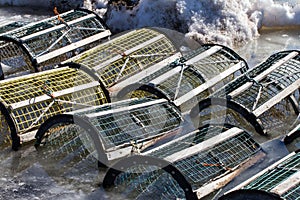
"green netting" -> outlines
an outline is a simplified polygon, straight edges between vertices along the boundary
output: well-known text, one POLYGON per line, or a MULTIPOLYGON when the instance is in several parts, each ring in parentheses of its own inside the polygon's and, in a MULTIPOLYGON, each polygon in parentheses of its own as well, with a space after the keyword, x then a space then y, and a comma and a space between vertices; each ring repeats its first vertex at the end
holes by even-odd
MULTIPOLYGON (((94 79, 84 71, 66 67, 34 74, 1 81, 0 86, 1 91, 0 96, 1 102, 4 107, 2 111, 2 114, 8 113, 13 122, 9 125, 11 129, 16 130, 16 134, 22 134, 29 131, 29 130, 38 128, 44 121, 50 117, 58 114, 88 106, 96 105, 100 105, 108 102, 109 100, 98 83, 98 81, 94 79)), ((2 123, 7 122, 6 120, 2 123)))
POLYGON ((175 47, 167 37, 159 32, 151 29, 143 29, 133 30, 108 42, 98 46, 91 50, 73 59, 69 60, 80 64, 95 70, 98 75, 100 76, 101 80, 106 87, 110 87, 117 82, 122 80, 155 64, 174 54, 176 51, 175 47))
POLYGON ((110 34, 103 22, 97 15, 89 11, 81 9, 76 9, 51 18, 27 24, 14 29, 9 27, 20 25, 17 22, 2 30, 6 32, 1 35, 0 42, 1 62, 6 65, 9 70, 5 75, 9 75, 17 72, 30 71, 30 72, 43 70, 51 68, 65 60, 71 58, 79 53, 91 48, 102 42, 101 38, 107 38, 110 34))
POLYGON ((248 185, 244 186, 245 189, 256 189, 261 190, 270 191, 282 182, 300 170, 300 154, 298 153, 284 161, 271 170, 269 170, 248 184, 248 185))
POLYGON ((299 200, 300 198, 300 184, 298 184, 298 185, 291 189, 287 192, 282 195, 283 198, 287 200, 299 200))

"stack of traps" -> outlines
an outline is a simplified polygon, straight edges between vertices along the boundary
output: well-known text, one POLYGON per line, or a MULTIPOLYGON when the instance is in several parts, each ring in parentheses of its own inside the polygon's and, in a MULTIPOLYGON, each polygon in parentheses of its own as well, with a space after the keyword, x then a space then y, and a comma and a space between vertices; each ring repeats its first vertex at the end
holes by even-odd
MULTIPOLYGON (((90 157, 96 158, 101 166, 111 166, 111 162, 130 156, 109 168, 103 183, 104 187, 117 189, 123 195, 142 199, 146 197, 158 198, 154 195, 164 195, 163 199, 180 198, 194 199, 201 198, 225 184, 242 171, 246 163, 255 162, 260 150, 260 145, 250 136, 251 131, 267 135, 271 127, 280 126, 289 121, 295 121, 299 112, 300 55, 298 51, 284 51, 273 55, 257 66, 249 70, 245 61, 229 48, 219 45, 203 45, 186 53, 180 53, 180 47, 185 44, 176 45, 164 29, 146 28, 130 31, 101 44, 100 38, 107 37, 110 33, 94 14, 81 10, 75 10, 61 16, 63 22, 54 17, 35 24, 10 24, 1 29, 8 29, 0 37, 3 41, 0 45, 1 51, 6 57, 0 61, 10 69, 4 76, 11 76, 23 71, 37 71, 54 68, 46 71, 0 81, 0 128, 5 131, 0 137, 1 148, 11 141, 14 149, 19 147, 20 143, 36 139, 35 145, 43 157, 54 162, 64 161, 68 167, 74 167, 90 157), (54 34, 56 39, 49 44, 38 38, 46 36, 50 39, 54 34), (189 112, 195 123, 191 124, 188 117, 189 112), (8 37, 19 38, 19 44, 8 37), (87 47, 94 47, 76 55, 87 47), (80 37, 74 37, 79 30, 80 37), (38 26, 41 31, 35 33, 38 26)), ((295 137, 294 133, 286 139, 295 137)))
MULTIPOLYGON (((37 141, 36 145, 45 157, 83 162, 87 157, 92 156, 96 158, 102 166, 111 166, 103 182, 104 188, 112 188, 126 197, 141 199, 148 197, 154 199, 161 194, 165 199, 176 198, 198 199, 205 196, 223 186, 244 170, 249 163, 254 164, 262 155, 260 145, 252 138, 250 132, 245 129, 241 129, 229 124, 230 120, 225 123, 216 123, 212 117, 212 122, 197 129, 185 120, 186 115, 182 115, 182 108, 179 99, 187 94, 192 90, 186 90, 176 98, 167 98, 176 93, 176 88, 171 91, 159 86, 167 83, 170 71, 160 73, 156 73, 142 79, 138 82, 138 87, 124 86, 116 96, 127 96, 135 98, 67 113, 53 117, 43 124, 36 135, 37 141), (112 161, 126 157, 112 166, 112 161), (162 93, 165 98, 157 99, 162 93), (146 92, 151 95, 145 96, 146 92), (153 84, 158 82, 162 84, 153 84)), ((250 88, 259 87, 259 82, 267 84, 256 89, 256 101, 252 101, 256 116, 248 110, 249 117, 242 115, 248 120, 255 119, 257 124, 261 125, 262 121, 258 119, 256 106, 261 113, 268 112, 282 102, 290 104, 296 114, 298 106, 296 99, 296 93, 299 87, 299 80, 297 76, 299 65, 299 55, 297 51, 289 51, 276 53, 262 63, 221 87, 202 100, 212 102, 210 98, 219 95, 225 95, 224 101, 232 103, 233 96, 226 98, 227 93, 239 91, 237 95, 246 92, 251 92, 250 88)), ((217 46, 210 46, 210 49, 196 55, 192 53, 172 62, 167 66, 177 70, 178 80, 182 80, 185 70, 180 71, 177 67, 184 68, 188 62, 194 58, 201 58, 194 61, 190 67, 194 67, 203 60, 203 55, 210 55, 206 52, 217 46)), ((218 74, 195 88, 192 97, 199 95, 198 91, 205 91, 213 89, 210 84, 215 83, 215 87, 219 81, 214 80, 218 74)), ((228 74, 241 73, 240 68, 228 74)), ((192 113, 201 105, 196 103, 192 113)), ((229 72, 230 67, 219 73, 229 72)), ((234 61, 232 67, 236 67, 238 62, 234 61)), ((265 131, 261 132, 256 128, 257 132, 265 134, 265 131)), ((251 122, 254 127, 260 127, 251 122)), ((202 52, 199 49, 193 52, 202 52)), ((205 44, 202 48, 208 48, 205 44)), ((187 102, 192 98, 186 98, 187 102)), ((233 111, 243 110, 239 108, 233 111)), ((278 111, 281 114, 286 114, 278 111)))
MULTIPOLYGON (((126 87, 121 93, 132 93, 134 90, 128 90, 134 82, 140 80, 148 91, 142 95, 130 95, 130 97, 146 97, 159 98, 157 91, 164 94, 167 99, 175 103, 177 107, 190 100, 194 100, 194 106, 198 101, 197 96, 206 96, 211 92, 247 70, 247 65, 238 55, 228 48, 217 45, 204 45, 182 57, 177 47, 173 45, 164 32, 157 29, 145 28, 131 31, 93 48, 66 61, 53 69, 21 77, 13 78, 0 82, 0 86, 2 90, 1 97, 1 116, 2 126, 7 130, 6 135, 10 135, 15 149, 22 143, 32 139, 36 131, 46 120, 53 116, 85 107, 100 105, 111 102, 111 99, 121 96, 118 91, 126 87), (176 79, 177 99, 168 98, 172 88, 176 79), (208 60, 216 61, 210 63, 211 71, 206 70, 203 66, 207 64, 208 60), (160 85, 153 85, 153 79, 160 79, 160 85), (173 78, 173 82, 169 83, 168 78, 173 78), (216 78, 213 73, 222 75, 216 78), (159 88, 164 85, 165 89, 159 88)), ((142 86, 134 89, 142 90, 142 86)), ((5 141, 9 137, 5 137, 1 140, 5 141)))
POLYGON ((77 9, 61 14, 61 15, 49 18, 36 22, 29 23, 23 22, 15 22, 4 24, 0 27, 0 45, 1 59, 2 79, 22 75, 26 73, 41 71, 52 68, 56 65, 74 56, 99 44, 108 38, 111 34, 101 18, 96 14, 88 10, 82 9, 77 9))

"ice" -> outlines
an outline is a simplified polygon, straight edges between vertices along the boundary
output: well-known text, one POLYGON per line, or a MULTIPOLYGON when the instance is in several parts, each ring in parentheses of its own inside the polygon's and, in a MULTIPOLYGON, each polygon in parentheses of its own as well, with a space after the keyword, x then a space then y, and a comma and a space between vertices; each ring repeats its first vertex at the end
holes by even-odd
POLYGON ((79 5, 84 5, 86 8, 95 10, 101 16, 105 18, 108 25, 114 33, 140 27, 156 26, 173 29, 186 33, 186 35, 201 42, 212 43, 218 43, 230 46, 241 45, 259 36, 259 30, 263 27, 296 26, 300 26, 300 0, 291 0, 287 1, 281 0, 219 0, 214 0, 210 1, 204 0, 139 0, 139 4, 132 8, 127 8, 124 6, 110 6, 107 0, 66 0, 62 1, 58 0, 47 1, 41 0, 0 0, 0 5, 35 6, 41 6, 50 9, 54 6, 58 6, 62 9, 73 8, 79 5))

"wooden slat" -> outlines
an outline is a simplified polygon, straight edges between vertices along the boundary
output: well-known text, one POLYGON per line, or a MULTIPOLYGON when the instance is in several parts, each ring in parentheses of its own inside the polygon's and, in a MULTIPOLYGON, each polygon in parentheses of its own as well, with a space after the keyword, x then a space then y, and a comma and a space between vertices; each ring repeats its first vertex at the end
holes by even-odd
POLYGON ((122 88, 133 83, 137 83, 138 82, 144 78, 153 74, 163 68, 168 64, 176 59, 177 59, 182 55, 179 53, 177 53, 165 59, 160 62, 155 64, 130 77, 112 86, 109 90, 112 91, 118 91, 122 88))
POLYGON ((144 107, 153 105, 163 103, 168 101, 165 99, 159 99, 157 100, 153 100, 148 102, 132 105, 114 109, 106 110, 100 112, 88 114, 87 113, 86 117, 91 118, 97 117, 104 116, 108 114, 112 114, 135 109, 144 107))
MULTIPOLYGON (((298 55, 298 52, 292 52, 280 60, 263 72, 256 76, 253 80, 258 82, 264 78, 273 71, 282 65, 298 55)), ((228 94, 229 96, 234 97, 246 90, 250 87, 251 87, 253 83, 252 82, 248 82, 235 90, 228 94)))
POLYGON ((40 56, 36 58, 37 63, 41 63, 45 61, 53 58, 64 53, 71 51, 75 49, 83 46, 87 44, 91 43, 100 39, 103 38, 107 37, 111 35, 111 32, 108 30, 106 30, 102 32, 92 36, 79 41, 71 44, 69 45, 53 51, 47 54, 40 56))
MULTIPOLYGON (((31 27, 37 24, 49 21, 56 19, 57 19, 57 16, 54 16, 50 18, 46 18, 37 22, 32 22, 16 29, 10 31, 5 33, 6 35, 7 33, 7 35, 12 33, 15 32, 19 31, 19 29, 22 30, 27 29, 25 28, 31 27)), ((70 13, 74 12, 74 10, 70 10, 70 11, 64 13, 60 16, 62 17, 70 13)))
POLYGON ((273 164, 265 169, 261 171, 247 180, 238 185, 231 190, 227 192, 225 193, 227 193, 231 192, 235 190, 238 190, 248 185, 253 181, 267 172, 275 168, 280 164, 282 163, 289 158, 295 155, 297 153, 293 152, 289 154, 283 158, 273 164))
POLYGON ((221 81, 225 78, 234 73, 238 70, 242 68, 244 66, 244 62, 240 61, 239 63, 231 67, 223 72, 219 74, 218 74, 211 79, 207 80, 207 81, 196 88, 192 90, 175 100, 174 103, 177 106, 179 106, 184 103, 191 99, 197 95, 212 87, 221 81))
POLYGON ((214 181, 210 182, 195 190, 196 193, 198 198, 201 199, 206 196, 215 191, 223 187, 227 184, 233 179, 237 176, 239 175, 250 166, 256 165, 254 164, 258 162, 266 155, 264 153, 260 153, 256 155, 255 155, 239 166, 236 167, 230 171, 227 171, 227 175, 226 173, 221 175, 221 177, 215 178, 214 181))
POLYGON ((222 49, 222 46, 221 46, 215 45, 217 46, 214 46, 207 50, 192 58, 185 62, 187 63, 184 64, 188 65, 192 65, 200 60, 210 56, 222 49))
POLYGON ((67 23, 70 26, 79 22, 82 21, 92 18, 96 17, 96 15, 94 14, 91 14, 84 16, 80 18, 78 18, 72 21, 68 22, 66 22, 66 24, 62 24, 46 29, 32 34, 30 35, 25 36, 20 39, 24 42, 25 42, 25 41, 30 39, 44 34, 47 33, 66 27, 66 25, 67 23))
MULTIPOLYGON (((170 70, 167 72, 156 78, 151 81, 152 84, 157 85, 158 85, 171 77, 181 72, 182 69, 182 66, 176 66, 178 67, 173 68, 175 69, 170 70)), ((185 68, 189 67, 187 66, 183 66, 185 68)))
POLYGON ((281 182, 281 183, 271 190, 271 192, 281 195, 283 194, 294 187, 295 186, 300 183, 300 171, 297 172, 289 177, 289 178, 281 182))
POLYGON ((254 115, 258 117, 259 116, 278 103, 283 99, 290 95, 290 94, 296 90, 300 87, 300 79, 299 79, 293 83, 282 91, 266 102, 255 110, 253 112, 254 115))
POLYGON ((19 135, 20 137, 20 142, 23 143, 29 142, 34 140, 35 138, 35 137, 37 130, 35 130, 33 131, 24 133, 24 134, 19 135))
MULTIPOLYGON (((99 86, 99 82, 95 81, 89 83, 77 86, 59 91, 55 92, 53 92, 54 97, 58 97, 80 91, 86 89, 91 88, 97 86, 99 86)), ((26 100, 19 102, 11 104, 10 105, 12 109, 16 109, 22 107, 28 106, 28 105, 37 103, 51 99, 52 98, 45 94, 44 95, 38 96, 31 99, 26 100)))
POLYGON ((213 147, 214 146, 227 140, 243 132, 244 131, 236 127, 233 127, 233 128, 221 133, 218 135, 208 139, 198 144, 180 151, 173 154, 165 158, 164 159, 172 163, 179 160, 193 155, 199 152, 201 152, 213 147))
POLYGON ((191 132, 187 134, 185 134, 182 136, 172 140, 172 141, 165 143, 157 147, 145 152, 141 153, 141 155, 147 155, 151 154, 151 153, 159 150, 177 142, 179 142, 188 137, 192 135, 196 135, 194 134, 198 133, 198 131, 195 131, 191 132))
MULTIPOLYGON (((146 46, 159 40, 163 38, 165 36, 162 34, 159 35, 151 39, 136 46, 121 53, 128 55, 146 46)), ((122 56, 124 55, 120 55, 120 54, 108 60, 103 62, 99 65, 94 67, 95 72, 96 71, 116 61, 124 57, 122 56)))

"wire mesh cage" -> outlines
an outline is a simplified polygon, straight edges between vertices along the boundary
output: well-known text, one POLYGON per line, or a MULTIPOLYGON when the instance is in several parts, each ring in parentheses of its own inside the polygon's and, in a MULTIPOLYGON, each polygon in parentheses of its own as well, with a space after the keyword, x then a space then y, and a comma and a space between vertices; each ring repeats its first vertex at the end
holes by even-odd
MULTIPOLYGON (((164 63, 168 63, 170 58, 174 58, 181 55, 178 51, 177 47, 173 44, 171 40, 167 34, 159 29, 153 28, 143 28, 123 33, 119 36, 84 53, 64 62, 65 66, 71 62, 87 67, 95 71, 95 72, 99 77, 104 86, 112 92, 117 91, 122 87, 124 87, 118 84, 132 76, 138 77, 140 73, 155 73, 157 66, 161 65, 164 63)), ((131 83, 136 81, 131 79, 131 83)))
POLYGON ((232 50, 226 47, 218 45, 202 45, 201 47, 175 60, 152 74, 143 77, 135 78, 139 81, 126 87, 118 93, 119 98, 126 96, 129 97, 154 96, 167 98, 168 100, 173 101, 176 106, 180 106, 183 111, 188 110, 194 105, 202 99, 208 96, 210 92, 217 89, 234 78, 243 73, 248 69, 246 62, 232 50))
POLYGON ((277 128, 284 126, 286 128, 288 124, 293 123, 299 113, 299 105, 295 95, 298 91, 300 80, 300 67, 300 58, 299 51, 285 51, 271 55, 268 59, 218 90, 205 99, 199 102, 199 104, 192 109, 191 116, 199 118, 199 123, 229 123, 244 127, 250 131, 255 131, 264 135, 268 133, 271 135, 275 133, 277 128))
POLYGON ((120 101, 101 106, 84 109, 62 115, 59 115, 51 118, 41 126, 36 135, 36 147, 42 151, 49 149, 48 157, 57 152, 63 155, 67 155, 74 150, 71 144, 77 145, 79 143, 81 148, 87 148, 91 154, 97 154, 97 158, 102 165, 108 165, 111 161, 131 154, 135 152, 139 152, 147 148, 157 142, 167 137, 171 137, 180 127, 182 120, 180 113, 172 104, 169 104, 167 100, 163 99, 154 100, 150 99, 132 99, 128 100, 120 101), (79 134, 87 135, 91 135, 98 139, 93 141, 97 148, 89 149, 85 144, 91 143, 84 140, 79 140, 77 144, 73 138, 78 139, 79 134), (70 127, 78 127, 78 132, 74 131, 68 132, 70 127), (57 138, 60 143, 55 143, 57 138))
POLYGON ((299 151, 291 153, 277 162, 270 166, 234 188, 232 191, 242 189, 249 189, 260 190, 274 193, 279 195, 282 199, 291 200, 295 200, 300 199, 300 155, 299 151))
POLYGON ((1 63, 8 68, 5 72, 6 76, 19 73, 41 71, 47 69, 52 68, 57 64, 78 54, 83 51, 91 48, 100 43, 101 43, 102 39, 107 38, 111 34, 100 17, 94 13, 90 11, 82 9, 78 9, 60 14, 57 16, 36 22, 30 23, 15 29, 9 31, 8 28, 20 25, 19 23, 9 25, 5 27, 5 33, 0 36, 0 43, 1 63))
POLYGON ((203 127, 197 130, 181 136, 173 140, 148 151, 142 153, 134 162, 123 159, 113 166, 108 170, 103 182, 103 186, 121 194, 127 197, 133 197, 139 199, 147 197, 159 199, 170 199, 183 198, 183 191, 187 188, 179 188, 178 183, 171 177, 172 171, 168 176, 160 171, 166 167, 161 163, 152 163, 146 159, 142 163, 137 160, 143 160, 143 156, 154 158, 158 158, 169 163, 168 165, 176 168, 189 184, 199 199, 223 186, 234 177, 229 175, 239 168, 242 164, 246 162, 258 152, 260 151, 260 147, 258 143, 254 141, 248 133, 236 127, 216 126, 212 125, 203 127))
POLYGON ((96 77, 92 76, 88 69, 80 68, 80 69, 65 67, 55 69, 5 80, 0 82, 1 94, 0 92, 1 124, 2 135, 1 133, 1 145, 7 142, 13 142, 13 148, 18 148, 20 141, 19 135, 22 141, 27 141, 33 138, 30 133, 35 131, 46 119, 57 114, 88 106, 99 105, 109 102, 110 100, 106 93, 102 89, 96 77))
POLYGON ((21 27, 29 23, 27 22, 19 21, 16 21, 12 22, 0 23, 0 35, 5 34, 5 33, 21 27))

